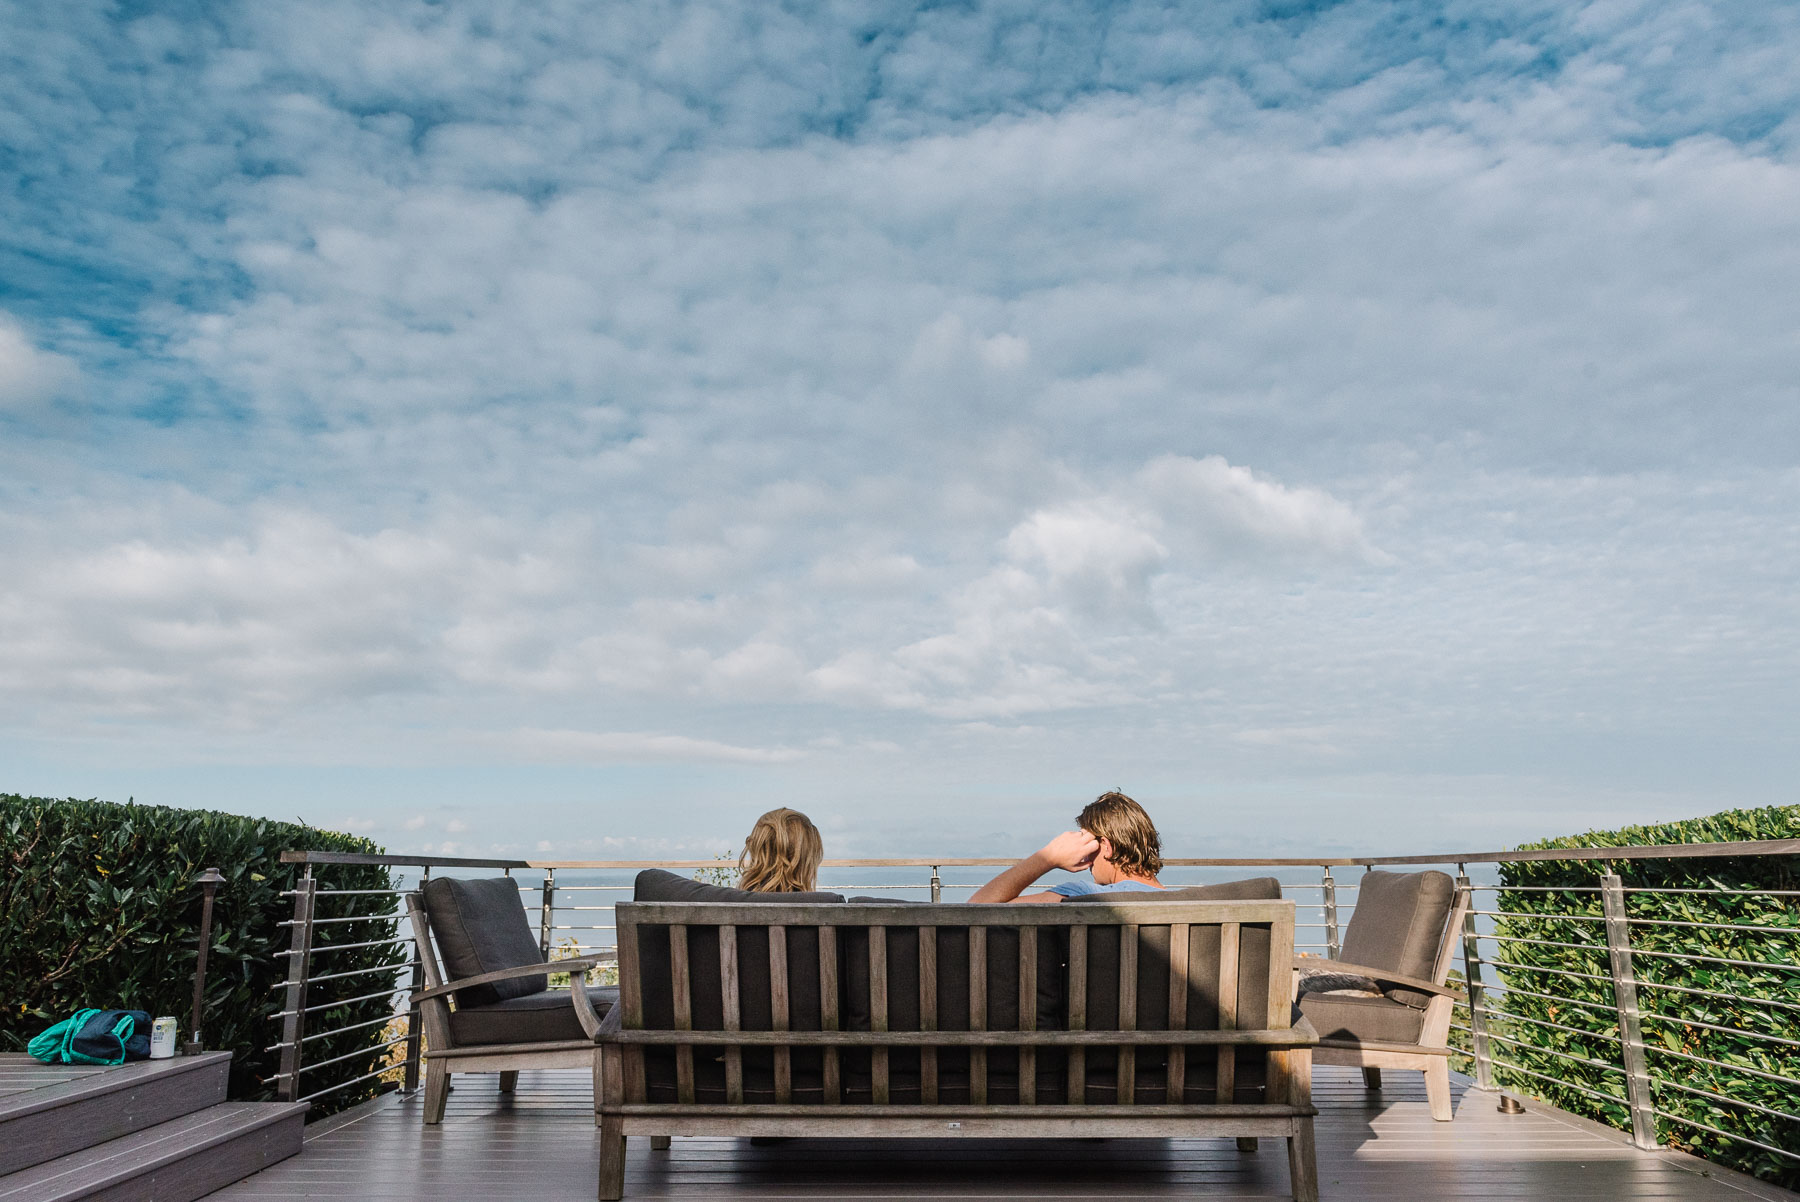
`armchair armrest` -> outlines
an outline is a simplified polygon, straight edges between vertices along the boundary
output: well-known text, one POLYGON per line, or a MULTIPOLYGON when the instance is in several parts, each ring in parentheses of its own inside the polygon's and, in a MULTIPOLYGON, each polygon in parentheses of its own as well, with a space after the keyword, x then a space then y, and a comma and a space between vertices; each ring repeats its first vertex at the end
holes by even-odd
POLYGON ((1380 984, 1461 1000, 1466 996, 1462 991, 1419 978, 1384 970, 1327 958, 1295 956, 1294 965, 1303 975, 1308 971, 1338 973, 1368 977, 1380 984))
POLYGON ((416 1002, 446 995, 473 986, 522 977, 547 975, 579 969, 583 972, 597 963, 603 962, 607 958, 595 956, 564 959, 539 964, 515 966, 449 982, 445 984, 413 993, 411 1001, 416 1002))
POLYGON ((616 1006, 610 1007, 605 1017, 599 1013, 588 993, 584 972, 571 975, 571 994, 577 1017, 584 1031, 590 1039, 598 1040, 605 1022, 620 1008, 616 1006))

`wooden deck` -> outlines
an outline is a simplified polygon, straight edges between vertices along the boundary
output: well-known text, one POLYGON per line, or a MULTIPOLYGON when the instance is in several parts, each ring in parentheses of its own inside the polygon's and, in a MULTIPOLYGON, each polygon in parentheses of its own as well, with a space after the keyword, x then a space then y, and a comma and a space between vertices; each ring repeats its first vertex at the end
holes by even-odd
MULTIPOLYGON (((1289 1196, 1285 1156, 1279 1141, 1264 1140, 1256 1153, 1239 1153, 1231 1140, 933 1141, 796 1140, 768 1147, 720 1138, 677 1138, 668 1152, 652 1152, 646 1140, 630 1140, 626 1199, 813 1198, 901 1199, 1278 1198, 1289 1196)), ((1459 1113, 1452 1124, 1431 1122, 1419 1073, 1388 1072, 1383 1091, 1366 1093, 1356 1069, 1320 1068, 1315 1077, 1321 1194, 1329 1202, 1408 1199, 1719 1202, 1799 1198, 1674 1153, 1642 1153, 1567 1116, 1498 1114, 1494 1099, 1453 1078, 1459 1113)), ((458 1077, 444 1124, 427 1130, 421 1123, 422 1098, 390 1097, 312 1127, 303 1154, 212 1196, 220 1200, 314 1198, 439 1201, 445 1198, 518 1198, 534 1202, 584 1202, 595 1197, 598 1161, 588 1078, 579 1072, 523 1073, 516 1096, 501 1098, 492 1077, 458 1077)))

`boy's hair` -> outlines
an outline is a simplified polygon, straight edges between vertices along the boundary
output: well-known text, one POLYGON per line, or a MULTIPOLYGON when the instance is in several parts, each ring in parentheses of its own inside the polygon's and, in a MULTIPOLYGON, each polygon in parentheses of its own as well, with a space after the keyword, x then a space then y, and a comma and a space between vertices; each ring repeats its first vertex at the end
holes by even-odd
POLYGON ((1077 819, 1077 825, 1097 838, 1109 841, 1113 847, 1111 862, 1127 875, 1156 877, 1163 866, 1158 832, 1145 810, 1134 799, 1114 790, 1103 794, 1083 809, 1077 819))
POLYGON ((817 829, 804 814, 783 806, 760 816, 746 840, 739 862, 740 874, 738 888, 757 892, 808 892, 815 888, 818 867, 822 858, 822 839, 817 829))

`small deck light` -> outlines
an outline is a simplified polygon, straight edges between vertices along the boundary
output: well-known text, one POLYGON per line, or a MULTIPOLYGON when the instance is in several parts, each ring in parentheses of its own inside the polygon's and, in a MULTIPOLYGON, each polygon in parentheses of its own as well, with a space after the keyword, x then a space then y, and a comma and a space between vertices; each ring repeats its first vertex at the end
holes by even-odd
POLYGON ((215 866, 207 869, 195 880, 204 890, 203 909, 197 951, 190 1040, 182 1047, 183 1054, 189 1056, 201 1054, 204 1050, 201 1034, 203 995, 210 942, 214 899, 217 887, 226 880, 215 866))

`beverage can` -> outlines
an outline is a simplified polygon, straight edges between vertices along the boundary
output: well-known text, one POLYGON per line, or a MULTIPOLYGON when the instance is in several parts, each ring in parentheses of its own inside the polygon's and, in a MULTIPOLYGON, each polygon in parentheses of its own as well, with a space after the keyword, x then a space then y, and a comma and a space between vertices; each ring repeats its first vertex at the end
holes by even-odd
POLYGON ((150 1059, 167 1059, 175 1056, 177 1035, 177 1021, 174 1017, 162 1016, 154 1019, 152 1025, 150 1059))

